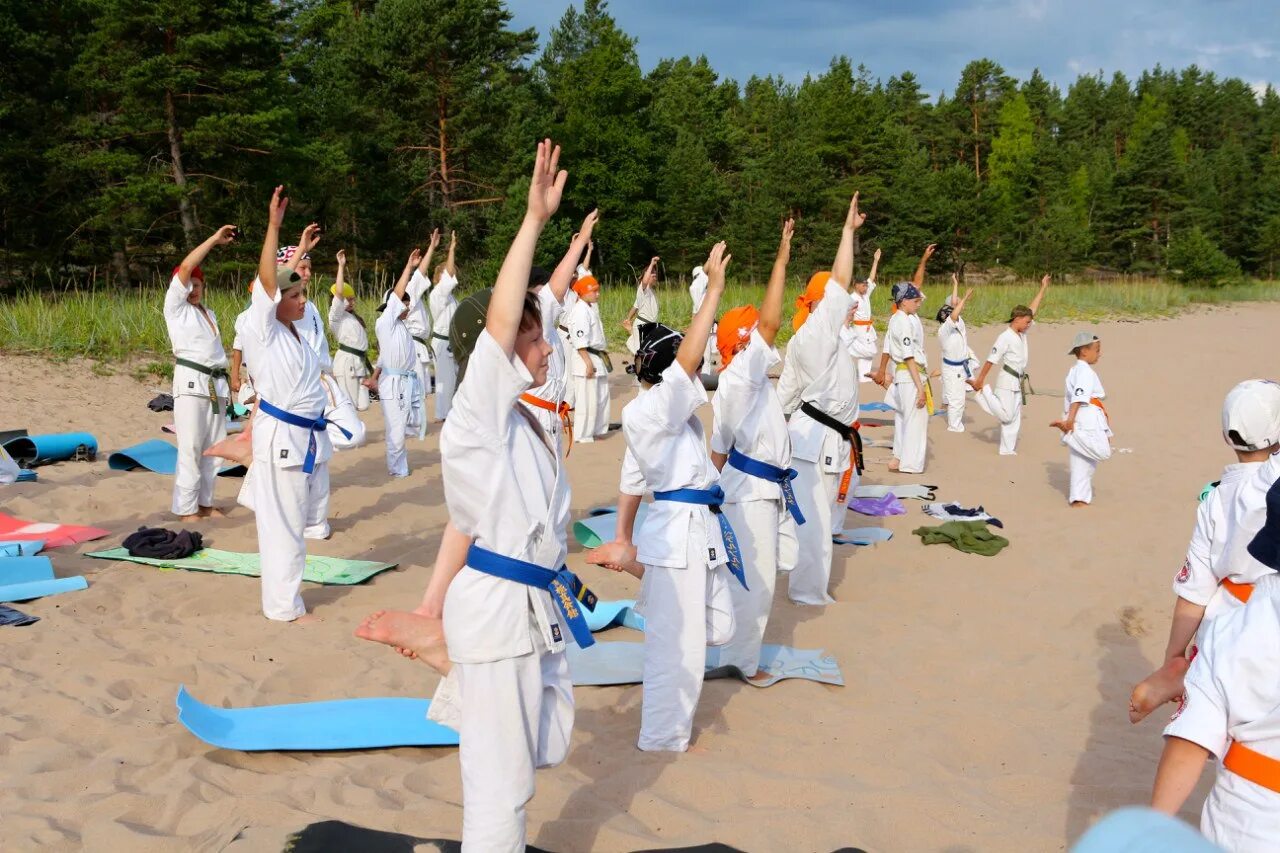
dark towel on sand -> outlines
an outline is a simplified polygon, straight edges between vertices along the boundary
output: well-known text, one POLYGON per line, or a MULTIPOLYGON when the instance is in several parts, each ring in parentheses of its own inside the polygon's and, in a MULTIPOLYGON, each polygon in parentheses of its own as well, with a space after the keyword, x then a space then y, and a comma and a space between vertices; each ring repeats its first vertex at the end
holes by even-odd
POLYGON ((0 604, 0 626, 12 625, 13 626, 22 626, 32 624, 39 621, 40 617, 32 616, 8 606, 0 604))
POLYGON ((199 532, 183 530, 176 532, 161 528, 140 527, 138 531, 128 536, 121 545, 133 556, 161 559, 175 559, 188 557, 203 548, 202 537, 199 532))
POLYGON ((162 393, 151 400, 148 404, 148 408, 155 412, 174 411, 174 402, 171 395, 162 393))

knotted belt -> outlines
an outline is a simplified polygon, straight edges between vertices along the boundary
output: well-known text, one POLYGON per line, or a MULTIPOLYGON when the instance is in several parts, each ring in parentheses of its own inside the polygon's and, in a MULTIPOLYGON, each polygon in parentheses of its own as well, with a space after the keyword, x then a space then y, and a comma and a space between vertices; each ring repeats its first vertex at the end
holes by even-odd
POLYGON ((805 523, 805 519, 798 505, 791 482, 799 473, 793 468, 781 468, 747 456, 733 447, 728 454, 728 464, 748 475, 776 483, 780 486, 786 506, 796 523, 801 525, 805 523))
POLYGON ((853 475, 856 471, 860 476, 864 469, 860 425, 856 420, 852 426, 846 426, 811 403, 803 402, 800 408, 809 417, 835 432, 844 440, 850 442, 850 465, 845 471, 841 479, 838 497, 838 502, 842 503, 847 499, 853 475))
POLYGON ((1006 364, 1002 364, 1002 370, 1012 376, 1019 381, 1019 388, 1022 399, 1022 405, 1026 405, 1027 401, 1027 397, 1034 394, 1034 390, 1030 382, 1029 373, 1020 373, 1006 364))
POLYGON ((719 521, 721 531, 727 553, 729 570, 745 589, 748 589, 740 549, 731 525, 720 508, 725 496, 722 488, 717 485, 707 489, 686 488, 652 493, 655 501, 670 501, 707 506, 719 521))
POLYGON ((572 415, 572 409, 566 402, 562 401, 557 404, 527 392, 521 394, 519 399, 529 405, 559 415, 566 438, 566 457, 571 451, 573 440, 572 415))
POLYGON ((345 344, 339 343, 339 350, 358 357, 362 360, 369 375, 373 374, 374 370, 373 366, 367 354, 367 350, 362 350, 345 344))
MULTIPOLYGON (((260 398, 258 402, 258 409, 275 418, 289 425, 309 430, 309 436, 307 452, 303 464, 303 472, 309 474, 313 472, 316 454, 316 443, 315 432, 324 432, 330 423, 322 414, 315 417, 307 417, 295 414, 279 408, 260 398)), ((349 440, 352 436, 350 432, 335 422, 333 425, 349 440)))
POLYGON ((966 378, 972 378, 972 374, 969 365, 969 361, 967 358, 962 360, 952 360, 944 357, 943 360, 944 364, 950 366, 963 368, 966 378))
POLYGON ((547 591, 556 605, 579 647, 586 648, 594 644, 594 638, 579 603, 588 610, 593 611, 597 602, 597 596, 587 587, 564 565, 557 571, 488 550, 473 543, 468 550, 466 565, 485 574, 547 591))
POLYGON ((209 377, 207 385, 207 393, 211 406, 215 413, 218 411, 218 399, 215 389, 215 380, 219 378, 230 379, 226 368, 218 367, 211 367, 176 356, 175 363, 180 366, 195 370, 209 377))

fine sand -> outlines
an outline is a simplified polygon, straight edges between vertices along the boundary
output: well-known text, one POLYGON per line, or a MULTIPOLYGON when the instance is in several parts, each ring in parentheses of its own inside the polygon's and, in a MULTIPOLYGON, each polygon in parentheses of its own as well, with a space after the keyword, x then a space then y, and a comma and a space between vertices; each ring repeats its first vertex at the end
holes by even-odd
MULTIPOLYGON (((824 609, 794 607, 781 580, 767 640, 830 650, 846 674, 844 689, 793 680, 762 691, 730 679, 706 683, 695 722, 695 750, 680 756, 637 752, 641 688, 580 688, 573 748, 565 765, 540 773, 529 813, 529 843, 553 851, 624 850, 721 842, 746 850, 991 851, 1062 850, 1109 809, 1147 801, 1168 708, 1135 728, 1125 718, 1128 690, 1161 659, 1172 602, 1170 586, 1192 530, 1197 493, 1232 457, 1219 436, 1220 401, 1235 381, 1275 370, 1280 305, 1247 305, 1159 320, 1100 324, 1105 353, 1099 365, 1120 452, 1098 470, 1094 507, 1068 509, 1066 453, 1047 424, 1061 414, 1059 396, 1035 396, 1027 407, 1019 456, 997 458, 994 422, 969 401, 968 434, 951 434, 934 418, 928 473, 917 479, 886 472, 887 450, 870 449, 867 483, 920 481, 939 485, 939 498, 984 507, 1004 521, 1012 546, 992 560, 921 543, 909 531, 930 521, 911 500, 908 514, 887 520, 896 538, 873 548, 838 547, 832 582, 836 603, 824 609)), ((312 545, 315 553, 399 562, 400 568, 356 587, 304 587, 304 599, 324 621, 303 627, 272 623, 260 616, 257 580, 86 560, 77 553, 113 546, 139 525, 169 525, 170 477, 107 470, 107 452, 155 436, 171 418, 144 405, 163 383, 97 375, 86 366, 0 355, 0 429, 92 430, 103 449, 98 461, 41 467, 39 483, 0 488, 0 507, 25 519, 99 525, 112 531, 109 540, 49 552, 58 575, 85 574, 90 589, 18 605, 43 620, 30 628, 0 628, 0 820, 6 849, 279 851, 291 833, 326 819, 419 839, 459 837, 461 802, 457 749, 394 749, 337 753, 247 754, 210 748, 178 725, 173 701, 180 683, 209 704, 235 707, 348 697, 429 696, 437 679, 426 667, 351 636, 361 619, 375 609, 413 607, 422 593, 446 514, 439 477, 438 430, 410 446, 411 478, 393 482, 386 477, 379 410, 367 411, 369 445, 332 461, 332 539, 312 545)), ((569 456, 574 512, 614 502, 623 440, 618 433, 569 456)), ((1036 389, 1060 395, 1074 324, 1034 328, 1031 369, 1036 389)), ((233 501, 241 481, 222 478, 216 495, 230 517, 200 525, 209 547, 255 550, 254 519, 233 501)), ((605 598, 635 596, 634 581, 587 566, 574 544, 568 563, 605 598)), ((614 417, 634 392, 628 376, 614 376, 614 417)), ((971 330, 972 348, 983 356, 999 330, 971 330)), ((1195 822, 1209 773, 1182 816, 1195 822)), ((370 849, 372 836, 357 836, 344 849, 370 849)), ((850 514, 850 527, 887 523, 850 514)), ((865 384, 863 402, 884 396, 865 384)), ((640 639, 617 628, 608 639, 640 639)), ((863 435, 889 438, 883 426, 863 435)))

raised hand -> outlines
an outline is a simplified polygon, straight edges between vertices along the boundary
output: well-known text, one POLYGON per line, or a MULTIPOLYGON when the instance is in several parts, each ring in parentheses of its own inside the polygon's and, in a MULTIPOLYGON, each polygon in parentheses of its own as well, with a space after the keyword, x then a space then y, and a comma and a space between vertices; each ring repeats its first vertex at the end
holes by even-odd
POLYGON ((274 190, 269 206, 269 222, 277 227, 281 226, 289 203, 288 197, 283 195, 284 189, 283 185, 279 185, 274 190))
POLYGON ((340 268, 345 267, 346 261, 345 254, 345 250, 339 250, 336 254, 337 263, 340 268))
POLYGON ((306 226, 299 238, 298 245, 298 254, 306 254, 319 242, 321 227, 318 223, 313 222, 306 226))
POLYGON ((439 228, 435 228, 431 233, 429 240, 428 253, 433 253, 438 246, 441 238, 439 228))
POLYGON ((591 238, 594 228, 598 224, 600 216, 598 209, 591 211, 584 219, 581 227, 579 233, 574 236, 574 240, 583 239, 589 244, 591 244, 591 238))
POLYGON ((882 255, 882 251, 880 248, 876 248, 873 254, 873 260, 877 265, 881 259, 882 255))
POLYGON ((656 282, 656 268, 661 258, 654 256, 651 260, 642 277, 642 285, 650 285, 656 282))
POLYGON ((926 261, 932 257, 935 252, 937 247, 937 243, 932 243, 927 245, 924 251, 923 256, 926 261))
POLYGON ((422 257, 422 252, 420 248, 415 247, 411 252, 407 261, 406 268, 416 268, 420 262, 422 257))
POLYGON ((859 192, 855 192, 851 200, 844 227, 846 230, 855 231, 861 227, 865 222, 867 218, 865 214, 859 212, 859 192))
POLYGON ((554 146, 549 138, 539 142, 528 196, 527 215, 545 224, 558 209, 567 179, 567 172, 558 169, 560 146, 554 146))
POLYGON ((725 285, 725 272, 732 256, 726 253, 726 242, 720 241, 712 249, 703 270, 708 277, 708 293, 715 292, 723 292, 725 285))
POLYGON ((234 225, 224 225, 215 232, 214 239, 215 245, 227 245, 234 241, 238 233, 238 228, 234 225))
POLYGON ((452 251, 456 250, 457 244, 457 234, 456 229, 450 231, 450 243, 449 250, 452 251))
POLYGON ((789 261, 791 248, 791 243, 794 232, 794 218, 790 217, 783 224, 777 257, 785 261, 789 261))

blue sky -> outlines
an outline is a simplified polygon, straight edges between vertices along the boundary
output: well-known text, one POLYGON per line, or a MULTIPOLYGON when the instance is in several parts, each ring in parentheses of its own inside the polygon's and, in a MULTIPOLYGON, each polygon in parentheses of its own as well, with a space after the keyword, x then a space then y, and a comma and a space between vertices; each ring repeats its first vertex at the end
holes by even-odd
MULTIPOLYGON (((914 72, 930 95, 953 88, 966 61, 986 56, 998 61, 1009 74, 1023 80, 1036 68, 1064 88, 1080 74, 1120 70, 1133 77, 1157 64, 1178 69, 1194 63, 1221 76, 1239 77, 1260 88, 1264 83, 1280 84, 1280 2, 1273 0, 922 0, 611 0, 608 9, 623 29, 636 39, 641 66, 647 71, 662 57, 705 54, 721 76, 744 82, 752 75, 778 74, 796 83, 808 72, 822 72, 833 55, 845 54, 883 80, 906 69, 914 72)), ((518 27, 535 27, 543 38, 567 8, 568 0, 507 0, 518 27)))

